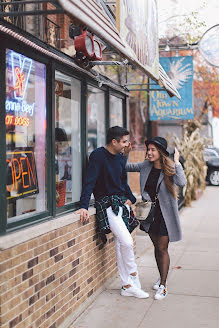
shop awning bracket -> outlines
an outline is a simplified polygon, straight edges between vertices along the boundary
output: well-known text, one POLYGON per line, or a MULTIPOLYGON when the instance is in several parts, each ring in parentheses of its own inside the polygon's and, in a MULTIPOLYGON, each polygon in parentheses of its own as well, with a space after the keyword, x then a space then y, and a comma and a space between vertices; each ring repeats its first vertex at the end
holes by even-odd
POLYGON ((104 66, 108 66, 106 65, 110 66, 114 65, 119 66, 125 66, 129 64, 128 60, 126 59, 123 61, 91 61, 89 62, 89 66, 92 67, 97 65, 104 66))
POLYGON ((146 92, 155 91, 163 91, 161 92, 165 91, 166 92, 167 90, 163 88, 150 88, 152 86, 157 86, 157 84, 155 83, 127 83, 129 84, 125 84, 125 86, 128 90, 129 92, 132 91, 148 91, 146 92), (127 88, 130 86, 144 86, 148 87, 147 89, 145 88, 132 88, 134 89, 130 88, 131 89, 127 88))
POLYGON ((140 83, 129 83, 124 85, 127 86, 125 87, 133 85, 142 86, 157 85, 156 83, 142 83, 144 84, 140 83))
POLYGON ((128 89, 129 93, 131 91, 162 91, 163 93, 163 91, 167 92, 166 89, 160 89, 158 88, 154 89, 156 88, 150 89, 151 88, 147 89, 142 89, 138 88, 140 89, 128 89))
POLYGON ((64 13, 64 11, 60 5, 58 4, 57 0, 50 0, 52 1, 44 0, 30 0, 26 1, 21 1, 1 2, 0 5, 0 18, 7 17, 19 16, 36 15, 40 15, 59 14, 64 13), (36 10, 38 9, 30 10, 25 10, 17 9, 19 5, 20 6, 31 4, 35 5, 38 4, 42 4, 44 3, 48 4, 49 3, 56 7, 56 9, 42 10, 36 10), (5 7, 7 7, 8 6, 15 6, 16 10, 12 7, 13 8, 9 7, 14 11, 4 11, 5 7))

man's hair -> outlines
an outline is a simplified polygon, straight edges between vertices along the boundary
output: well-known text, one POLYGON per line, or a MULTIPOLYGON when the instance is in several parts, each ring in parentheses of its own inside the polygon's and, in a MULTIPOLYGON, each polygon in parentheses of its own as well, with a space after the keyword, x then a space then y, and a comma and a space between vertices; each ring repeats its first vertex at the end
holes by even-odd
POLYGON ((129 135, 129 131, 122 127, 116 126, 112 126, 114 127, 109 128, 107 134, 107 144, 110 144, 114 138, 117 142, 121 142, 119 141, 121 140, 123 136, 129 135))

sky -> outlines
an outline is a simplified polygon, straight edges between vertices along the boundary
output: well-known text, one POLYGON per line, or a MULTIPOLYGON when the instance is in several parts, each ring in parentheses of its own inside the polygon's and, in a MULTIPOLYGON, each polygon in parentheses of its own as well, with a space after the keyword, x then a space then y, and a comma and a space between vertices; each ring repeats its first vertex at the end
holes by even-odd
POLYGON ((198 13, 198 19, 206 24, 206 26, 201 28, 203 33, 209 28, 219 23, 219 0, 157 0, 158 8, 158 13, 159 31, 160 35, 165 34, 166 22, 165 22, 169 17, 177 15, 181 15, 190 14, 195 11, 199 12, 198 13))

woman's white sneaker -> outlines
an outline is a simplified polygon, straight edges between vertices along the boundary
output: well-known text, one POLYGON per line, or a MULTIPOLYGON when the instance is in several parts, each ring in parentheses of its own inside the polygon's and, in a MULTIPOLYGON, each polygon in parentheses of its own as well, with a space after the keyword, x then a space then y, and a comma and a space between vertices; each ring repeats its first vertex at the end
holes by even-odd
POLYGON ((133 286, 138 288, 141 289, 141 283, 140 282, 138 273, 137 272, 136 276, 130 275, 131 281, 132 279, 133 286))
POLYGON ((168 294, 167 287, 166 287, 162 285, 160 285, 154 297, 155 300, 160 300, 164 299, 167 295, 168 294))
POLYGON ((153 289, 155 290, 159 290, 158 289, 160 285, 160 281, 161 283, 160 277, 154 285, 153 284, 153 289))
POLYGON ((130 296, 138 298, 148 298, 149 296, 149 294, 140 289, 133 286, 132 286, 128 288, 122 287, 121 290, 121 294, 122 296, 126 296, 128 297, 130 296))

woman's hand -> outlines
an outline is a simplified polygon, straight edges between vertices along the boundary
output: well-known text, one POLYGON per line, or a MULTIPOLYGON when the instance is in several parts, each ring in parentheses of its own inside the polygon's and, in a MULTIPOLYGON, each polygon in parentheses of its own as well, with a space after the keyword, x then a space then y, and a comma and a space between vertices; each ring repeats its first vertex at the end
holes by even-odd
POLYGON ((176 165, 179 165, 179 159, 180 155, 178 150, 175 146, 174 159, 174 161, 176 165))
POLYGON ((129 152, 133 149, 132 148, 130 141, 127 146, 124 147, 124 153, 122 153, 126 156, 128 156, 129 152))

